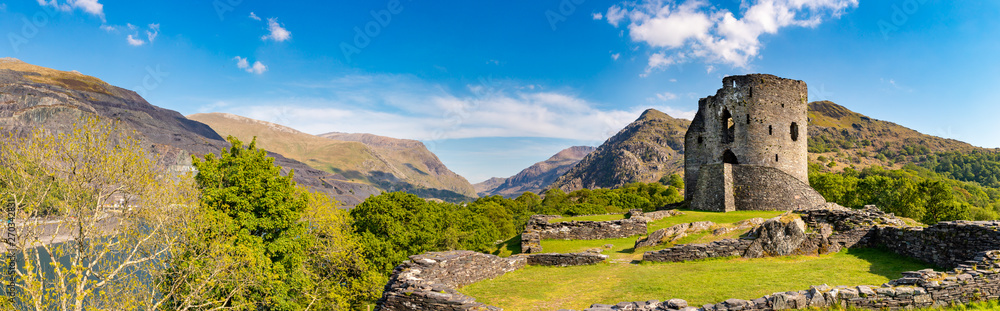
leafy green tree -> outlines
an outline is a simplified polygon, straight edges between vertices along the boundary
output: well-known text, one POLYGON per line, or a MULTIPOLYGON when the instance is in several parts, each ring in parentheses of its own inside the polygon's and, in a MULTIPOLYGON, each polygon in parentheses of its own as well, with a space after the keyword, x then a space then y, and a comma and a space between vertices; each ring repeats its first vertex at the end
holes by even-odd
POLYGON ((921 221, 927 224, 934 224, 941 221, 967 219, 969 216, 969 206, 956 200, 949 186, 943 182, 939 181, 924 181, 919 186, 926 202, 926 212, 921 221))
MULTIPOLYGON (((257 149, 255 139, 247 146, 234 137, 228 137, 232 146, 223 150, 220 156, 209 154, 203 159, 194 156, 193 163, 198 171, 195 179, 201 192, 199 199, 203 220, 210 225, 192 233, 200 238, 198 248, 206 244, 226 247, 232 254, 218 260, 240 265, 233 267, 245 272, 242 276, 251 284, 237 291, 236 285, 227 285, 205 297, 209 301, 222 300, 240 310, 301 310, 308 304, 304 294, 313 286, 304 265, 311 240, 306 234, 306 225, 299 220, 309 203, 308 195, 292 182, 293 172, 284 177, 263 149, 257 149)), ((189 264, 191 251, 176 257, 180 265, 189 264)), ((199 261, 194 265, 207 265, 207 261, 199 261)))

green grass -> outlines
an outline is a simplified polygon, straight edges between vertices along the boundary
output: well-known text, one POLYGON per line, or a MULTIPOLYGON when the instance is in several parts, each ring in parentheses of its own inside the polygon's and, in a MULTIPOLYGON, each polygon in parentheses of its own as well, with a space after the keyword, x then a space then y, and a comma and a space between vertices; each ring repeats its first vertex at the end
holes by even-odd
POLYGON ((541 267, 533 266, 509 273, 496 279, 475 283, 459 290, 481 302, 510 310, 530 310, 583 309, 595 303, 613 304, 625 301, 665 300, 673 298, 685 299, 692 305, 721 302, 729 298, 754 299, 774 292, 805 289, 817 284, 842 285, 878 285, 901 276, 901 272, 928 268, 926 264, 884 251, 872 249, 856 249, 829 255, 752 259, 718 259, 680 263, 607 264, 573 267, 541 267))
MULTIPOLYGON (((665 244, 647 248, 642 248, 637 251, 632 248, 640 236, 612 239, 590 240, 545 240, 541 242, 543 252, 550 253, 574 253, 596 248, 604 249, 603 254, 610 256, 609 261, 617 263, 626 263, 641 259, 644 252, 672 247, 676 244, 699 243, 706 243, 725 238, 735 238, 744 232, 740 231, 716 237, 709 232, 695 233, 681 239, 677 243, 665 244), (608 244, 614 244, 610 250, 603 247, 608 244)), ((664 218, 650 223, 647 231, 649 233, 678 224, 702 221, 711 221, 721 225, 728 225, 742 220, 759 217, 767 219, 782 215, 782 211, 742 211, 723 213, 683 210, 684 215, 664 218)), ((550 222, 582 220, 599 221, 622 219, 625 215, 598 215, 592 216, 564 217, 550 222)))

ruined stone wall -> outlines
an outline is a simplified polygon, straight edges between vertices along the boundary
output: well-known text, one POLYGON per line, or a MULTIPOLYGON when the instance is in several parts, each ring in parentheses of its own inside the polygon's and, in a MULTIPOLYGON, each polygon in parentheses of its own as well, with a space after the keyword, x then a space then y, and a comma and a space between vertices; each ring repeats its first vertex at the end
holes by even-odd
POLYGON ((771 167, 751 165, 732 165, 732 175, 734 180, 733 197, 739 210, 791 210, 810 209, 825 204, 826 200, 807 183, 790 175, 785 172, 771 167))
POLYGON ((560 217, 549 215, 534 215, 529 220, 522 235, 522 253, 537 253, 542 251, 540 244, 541 239, 582 240, 589 240, 621 238, 647 234, 647 223, 645 218, 627 219, 608 221, 577 221, 550 223, 549 220, 560 217))
POLYGON ((858 308, 878 310, 894 310, 963 304, 987 299, 994 300, 1000 298, 1000 273, 996 273, 1000 266, 1000 251, 988 251, 974 254, 969 263, 958 266, 953 273, 934 272, 930 269, 903 273, 903 277, 879 286, 839 286, 833 287, 825 285, 813 286, 807 290, 780 292, 755 299, 749 300, 733 298, 714 304, 707 304, 700 307, 690 306, 683 299, 671 299, 665 302, 655 300, 638 302, 624 302, 613 305, 596 304, 585 310, 592 311, 630 310, 642 311, 665 310, 708 311, 737 310, 758 311, 838 307, 845 308, 858 308))
POLYGON ((695 210, 699 210, 719 212, 728 212, 736 210, 734 192, 733 165, 729 164, 718 163, 716 164, 705 164, 698 172, 697 185, 695 188, 700 193, 690 201, 690 207, 695 210))
MULTIPOLYGON (((723 87, 714 95, 699 100, 699 109, 685 137, 685 181, 687 185, 686 199, 693 201, 701 195, 709 194, 713 189, 698 188, 702 165, 725 163, 763 166, 775 168, 803 182, 808 183, 807 158, 807 86, 803 81, 780 78, 772 75, 754 74, 742 76, 731 76, 723 79, 723 87)), ((736 210, 744 209, 737 203, 736 210)))
POLYGON ((517 256, 506 258, 469 251, 450 251, 448 252, 434 252, 410 256, 410 260, 396 267, 386 286, 382 297, 378 302, 375 310, 498 310, 501 309, 476 302, 474 298, 459 293, 456 289, 462 286, 493 278, 524 267, 528 261, 525 257, 517 256))
POLYGON ((936 265, 943 268, 951 268, 962 264, 971 259, 976 254, 983 251, 1000 249, 1000 221, 950 221, 936 224, 926 228, 917 227, 899 228, 890 227, 878 228, 878 244, 884 246, 898 254, 922 260, 936 265))
POLYGON ((596 253, 571 253, 567 254, 557 253, 544 253, 542 254, 535 254, 527 255, 527 264, 535 266, 576 266, 597 264, 606 260, 609 256, 596 253))

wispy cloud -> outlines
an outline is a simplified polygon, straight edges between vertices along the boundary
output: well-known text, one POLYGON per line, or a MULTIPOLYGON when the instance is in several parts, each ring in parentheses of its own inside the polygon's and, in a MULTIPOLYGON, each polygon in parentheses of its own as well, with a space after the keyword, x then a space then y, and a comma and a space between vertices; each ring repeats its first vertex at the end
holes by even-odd
POLYGON ((7 7, 6 3, 0 3, 0 12, 6 12, 7 7))
MULTIPOLYGON (((132 24, 127 24, 126 27, 133 33, 128 35, 126 39, 129 45, 136 46, 144 46, 147 42, 151 44, 155 41, 159 34, 160 30, 160 24, 149 24, 144 32, 145 32, 145 40, 141 34, 138 27, 132 24)), ((117 32, 117 27, 114 26, 102 25, 101 28, 109 32, 117 32)))
MULTIPOLYGON (((228 112, 294 127, 302 131, 316 134, 336 131, 373 133, 387 136, 432 141, 450 139, 488 137, 537 137, 570 139, 600 142, 614 134, 639 116, 648 106, 639 106, 626 109, 601 109, 601 105, 564 92, 548 91, 541 88, 502 84, 470 85, 464 90, 450 92, 443 87, 414 78, 386 75, 364 75, 347 77, 328 82, 296 85, 302 88, 324 88, 335 96, 327 98, 277 98, 268 100, 252 99, 230 99, 222 102, 245 102, 245 106, 218 105, 218 101, 209 104, 228 112)), ((676 117, 691 118, 693 113, 659 105, 652 106, 676 117)), ((248 61, 237 59, 247 65, 248 61)))
POLYGON ((262 19, 259 17, 253 12, 251 12, 249 16, 249 18, 253 19, 257 21, 261 21, 262 19))
MULTIPOLYGON (((261 37, 263 41, 272 40, 278 42, 288 41, 291 37, 291 33, 280 24, 278 23, 277 18, 269 18, 267 19, 269 34, 261 37)), ((255 15, 251 15, 251 18, 255 17, 255 15)))
POLYGON ((657 0, 643 0, 639 2, 612 6, 603 14, 606 21, 617 28, 625 20, 631 41, 644 43, 653 49, 647 68, 647 73, 692 60, 701 60, 705 62, 727 64, 737 67, 745 67, 758 56, 763 45, 759 38, 765 34, 777 34, 780 29, 788 27, 815 27, 828 18, 838 18, 848 9, 858 7, 858 0, 757 0, 751 4, 744 2, 738 15, 725 9, 719 9, 702 0, 671 1, 657 0))
POLYGON ((251 65, 247 58, 239 57, 241 56, 237 56, 233 59, 237 61, 237 67, 249 73, 260 75, 267 71, 267 67, 259 61, 255 62, 251 65))
POLYGON ((71 11, 74 9, 79 9, 85 12, 99 17, 104 21, 105 16, 102 4, 97 0, 68 0, 64 2, 60 2, 60 0, 37 0, 38 4, 44 6, 50 6, 62 11, 71 11))

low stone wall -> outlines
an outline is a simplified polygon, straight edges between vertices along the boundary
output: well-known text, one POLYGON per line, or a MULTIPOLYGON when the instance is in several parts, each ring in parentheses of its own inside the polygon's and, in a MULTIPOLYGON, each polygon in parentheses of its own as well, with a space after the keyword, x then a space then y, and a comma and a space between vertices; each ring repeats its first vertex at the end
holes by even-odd
POLYGON ((646 219, 639 217, 632 219, 626 219, 610 221, 577 221, 550 223, 549 220, 561 217, 550 215, 535 215, 530 218, 522 235, 522 253, 537 253, 543 251, 540 245, 541 239, 580 240, 590 240, 620 238, 647 234, 647 224, 646 219))
POLYGON ((643 261, 660 262, 676 262, 687 261, 710 258, 731 257, 741 257, 749 247, 752 241, 743 239, 726 239, 704 244, 685 244, 657 251, 644 252, 643 261))
POLYGON ((410 260, 396 267, 386 286, 382 297, 377 303, 376 310, 501 310, 495 307, 476 302, 474 298, 467 296, 455 290, 459 287, 499 276, 524 267, 529 259, 521 256, 506 258, 469 251, 450 251, 448 252, 434 252, 410 256, 410 260))
POLYGON ((918 227, 899 228, 891 227, 882 227, 878 229, 878 244, 887 248, 898 254, 922 260, 936 265, 943 268, 951 268, 963 264, 976 254, 988 250, 1000 249, 1000 221, 951 221, 942 222, 926 228, 918 227))
POLYGON ((643 256, 643 261, 664 262, 675 262, 724 257, 736 257, 755 258, 794 255, 811 255, 838 252, 841 248, 838 244, 830 242, 829 238, 833 233, 828 224, 819 224, 816 232, 808 232, 806 224, 798 214, 786 214, 766 221, 749 232, 745 236, 738 239, 725 239, 705 244, 687 244, 661 250, 646 252, 643 256))
POLYGON ((557 253, 545 253, 543 254, 535 254, 527 255, 527 264, 537 266, 576 266, 597 264, 606 260, 609 256, 595 253, 571 253, 567 254, 557 253))

